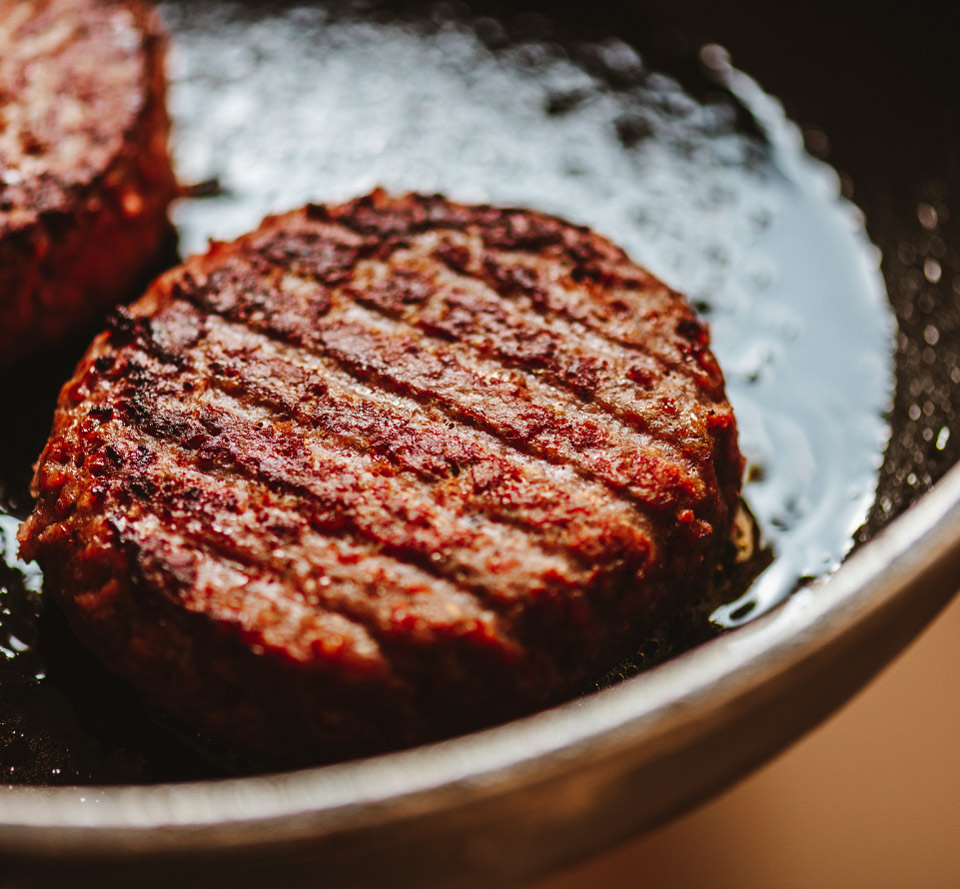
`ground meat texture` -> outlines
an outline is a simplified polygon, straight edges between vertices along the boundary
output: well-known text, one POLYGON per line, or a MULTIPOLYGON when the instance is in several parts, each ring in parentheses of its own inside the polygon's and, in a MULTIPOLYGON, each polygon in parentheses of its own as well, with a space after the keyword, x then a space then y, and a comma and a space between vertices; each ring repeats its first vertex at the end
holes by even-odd
POLYGON ((613 661, 665 611, 703 591, 728 536, 742 469, 733 417, 705 330, 684 299, 591 231, 530 211, 459 205, 439 197, 377 193, 338 207, 316 206, 266 220, 257 231, 230 244, 220 243, 159 279, 138 303, 115 314, 61 393, 52 435, 35 472, 37 507, 21 533, 23 556, 38 559, 80 638, 154 703, 214 736, 291 763, 326 761, 400 747, 494 723, 560 700, 613 661))
POLYGON ((156 14, 135 0, 0 0, 0 364, 6 364, 43 345, 52 343, 141 286, 156 266, 170 240, 167 208, 176 191, 167 150, 169 122, 164 103, 164 40, 156 14))

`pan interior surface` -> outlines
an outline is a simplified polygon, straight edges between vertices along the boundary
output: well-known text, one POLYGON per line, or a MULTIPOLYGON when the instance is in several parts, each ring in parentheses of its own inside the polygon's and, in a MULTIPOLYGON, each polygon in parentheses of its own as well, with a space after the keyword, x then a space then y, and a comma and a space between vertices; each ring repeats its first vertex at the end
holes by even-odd
MULTIPOLYGON (((712 46, 701 53, 696 77, 649 66, 642 48, 608 33, 590 41, 570 37, 561 24, 541 16, 507 20, 439 4, 400 14, 375 6, 169 2, 160 4, 173 35, 170 99, 178 173, 184 182, 217 181, 212 196, 182 201, 174 214, 185 254, 204 249, 208 238, 231 238, 257 225, 262 216, 314 201, 337 201, 382 185, 394 190, 440 191, 456 200, 525 206, 558 214, 607 235, 693 301, 708 320, 738 418, 748 469, 745 497, 774 556, 772 564, 741 597, 713 612, 717 625, 732 628, 773 608, 804 580, 824 576, 841 564, 874 501, 892 394, 894 327, 875 251, 854 208, 840 199, 837 175, 805 154, 801 139, 778 105, 712 46)), ((0 526, 7 568, 0 568, 0 591, 9 613, 0 619, 0 757, 9 783, 80 784, 145 783, 215 777, 244 767, 157 724, 158 719, 72 645, 61 621, 44 606, 36 570, 15 561, 15 518, 7 515, 0 526)), ((27 502, 21 491, 35 452, 4 469, 2 505, 20 516, 27 502)))

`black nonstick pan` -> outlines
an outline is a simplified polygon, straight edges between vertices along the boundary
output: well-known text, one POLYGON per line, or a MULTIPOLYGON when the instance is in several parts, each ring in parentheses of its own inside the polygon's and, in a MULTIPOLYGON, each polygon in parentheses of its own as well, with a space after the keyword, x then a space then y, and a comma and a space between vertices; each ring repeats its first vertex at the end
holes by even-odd
POLYGON ((723 8, 704 3, 477 4, 259 4, 171 0, 162 6, 173 35, 171 103, 180 178, 207 184, 175 210, 182 252, 202 249, 206 237, 237 235, 270 211, 358 194, 378 183, 552 210, 595 226, 690 295, 710 322, 740 420, 749 465, 746 496, 763 536, 759 553, 722 595, 675 619, 619 669, 558 709, 437 745, 325 768, 272 774, 165 721, 76 647, 32 568, 16 562, 10 535, 29 507, 29 469, 45 438, 57 390, 89 336, 7 371, 0 400, 0 525, 6 565, 0 569, 0 765, 10 786, 0 789, 0 885, 256 885, 482 885, 523 882, 647 829, 732 782, 828 715, 919 632, 956 590, 960 553, 960 431, 957 420, 960 287, 960 80, 952 70, 948 4, 931 4, 919 16, 812 5, 788 11, 752 3, 723 8))

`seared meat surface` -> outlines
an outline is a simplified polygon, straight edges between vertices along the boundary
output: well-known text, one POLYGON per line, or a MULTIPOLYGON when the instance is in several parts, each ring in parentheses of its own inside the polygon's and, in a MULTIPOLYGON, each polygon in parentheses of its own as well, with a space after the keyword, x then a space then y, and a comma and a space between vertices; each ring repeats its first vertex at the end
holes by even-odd
POLYGON ((316 206, 266 220, 259 230, 230 244, 218 243, 165 276, 97 338, 64 390, 35 478, 36 509, 21 533, 23 557, 38 559, 81 639, 156 704, 212 735, 287 761, 322 761, 389 749, 490 724, 562 699, 621 654, 658 616, 703 591, 728 536, 742 471, 735 424, 705 329, 680 297, 593 232, 535 212, 456 204, 439 197, 377 193, 339 207, 316 206))
POLYGON ((0 0, 0 364, 8 363, 42 345, 51 343, 127 295, 157 263, 168 233, 167 208, 176 191, 167 150, 169 123, 164 103, 164 40, 156 14, 136 0, 0 0))

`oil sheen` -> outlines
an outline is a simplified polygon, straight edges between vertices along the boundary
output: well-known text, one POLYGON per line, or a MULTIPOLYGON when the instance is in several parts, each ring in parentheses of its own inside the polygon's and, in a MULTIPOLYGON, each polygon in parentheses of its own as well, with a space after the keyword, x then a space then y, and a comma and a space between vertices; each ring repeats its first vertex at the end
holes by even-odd
POLYGON ((718 46, 701 51, 702 66, 720 87, 712 101, 696 101, 671 75, 647 69, 639 52, 615 38, 585 47, 542 38, 511 39, 507 27, 490 19, 459 16, 435 6, 428 21, 378 15, 375 22, 344 7, 251 16, 242 8, 169 3, 163 8, 176 33, 172 95, 178 167, 186 181, 217 178, 225 191, 220 197, 182 204, 175 215, 186 252, 202 251, 209 236, 228 240, 256 226, 265 214, 315 201, 329 202, 362 194, 379 184, 395 190, 439 191, 457 200, 517 205, 553 212, 602 232, 694 302, 708 320, 739 423, 742 449, 749 462, 745 497, 777 558, 742 599, 719 610, 715 618, 726 627, 755 616, 782 600, 802 578, 822 576, 839 565, 873 500, 887 429, 883 416, 891 400, 894 327, 879 271, 879 254, 868 242, 854 206, 841 202, 836 174, 804 153, 799 132, 785 118, 781 106, 729 63, 718 46))

